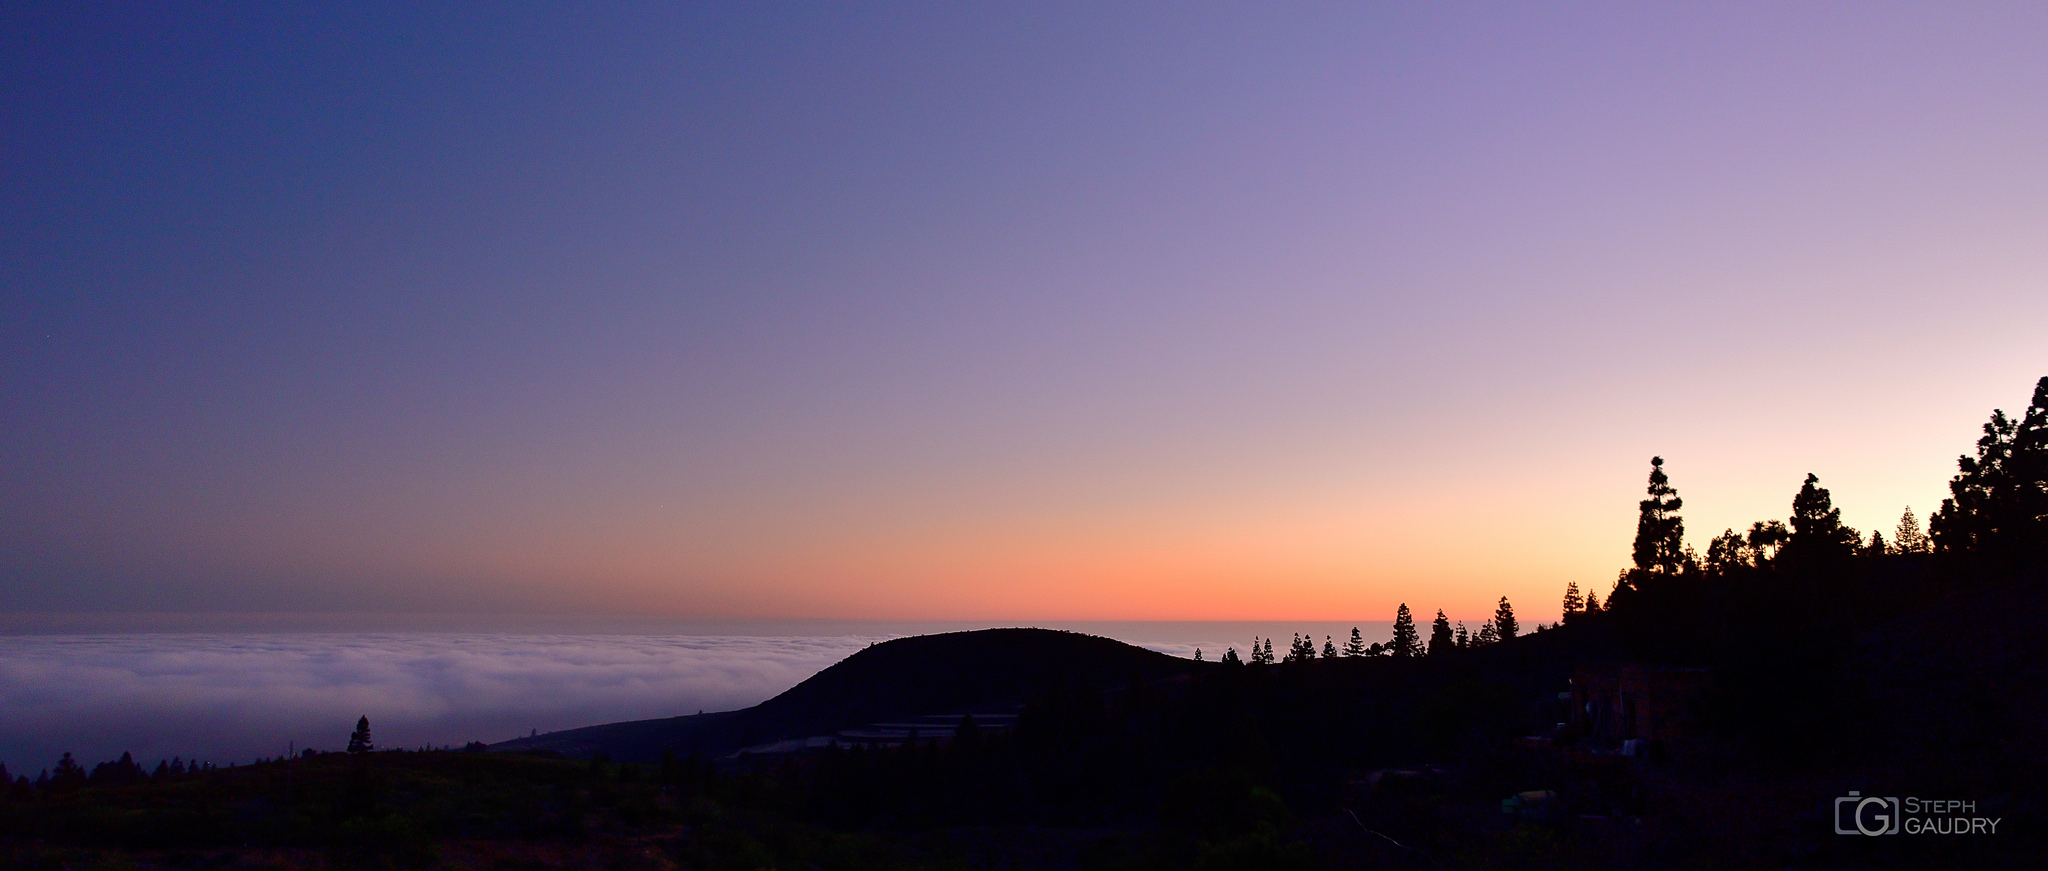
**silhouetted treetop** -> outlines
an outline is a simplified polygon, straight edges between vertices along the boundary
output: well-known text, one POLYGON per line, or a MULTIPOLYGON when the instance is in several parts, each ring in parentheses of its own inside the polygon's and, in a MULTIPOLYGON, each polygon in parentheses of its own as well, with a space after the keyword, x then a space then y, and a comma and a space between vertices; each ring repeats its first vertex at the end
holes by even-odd
POLYGON ((1519 627, 1510 602, 1504 595, 1499 601, 1496 613, 1491 624, 1497 639, 1501 641, 1511 640, 1518 635, 1519 627))
POLYGON ((1307 662, 1316 658, 1316 649, 1311 637, 1306 637, 1296 634, 1290 644, 1289 650, 1282 662, 1307 662))
POLYGON ((1977 444, 1977 457, 1958 457, 1959 474, 1950 481, 1951 495, 1929 522, 1934 545, 1943 552, 1976 554, 2036 567, 2048 556, 2048 376, 2038 380, 2029 408, 2018 422, 2007 418, 2002 410, 1995 409, 1977 444))
POLYGON ((1633 560, 1637 569, 1648 573, 1676 574, 1684 561, 1682 520, 1676 513, 1684 504, 1662 468, 1663 458, 1652 457, 1652 469, 1648 479, 1647 498, 1639 503, 1638 527, 1633 547, 1633 560))
POLYGON ((52 783, 61 786, 67 786, 79 783, 83 783, 86 779, 86 770, 76 761, 71 752, 65 751, 55 767, 51 779, 52 783))
POLYGON ((1918 554, 1931 552, 1932 548, 1931 542, 1922 530, 1919 522, 1909 505, 1904 511, 1896 529, 1892 545, 1894 552, 1902 554, 1918 554))
POLYGON ((358 723, 349 738, 346 748, 346 753, 357 754, 369 753, 374 750, 374 744, 372 739, 370 725, 365 714, 359 719, 358 723))
POLYGON ((1829 490, 1818 486, 1818 477, 1810 472, 1793 500, 1790 522, 1791 533, 1784 546, 1785 554, 1790 558, 1821 561, 1842 559, 1854 555, 1860 545, 1860 537, 1856 531, 1841 524, 1839 509, 1833 507, 1829 490))
POLYGON ((1398 608, 1392 631, 1392 638, 1389 645, 1391 655, 1397 658, 1407 658, 1417 656, 1421 651, 1420 641, 1410 609, 1403 602, 1398 608))
POLYGON ((1791 532, 1782 522, 1775 520, 1754 522, 1746 536, 1745 542, 1749 548, 1750 560, 1753 565, 1764 565, 1775 559, 1778 554, 1790 539, 1791 532))
POLYGON ((1749 567, 1755 564, 1754 551, 1742 537, 1732 529, 1725 529, 1723 533, 1712 540, 1709 544, 1705 565, 1706 572, 1711 576, 1722 577, 1740 569, 1749 567))
POLYGON ((1439 609, 1432 624, 1432 630, 1428 645, 1428 653, 1433 656, 1448 654, 1455 647, 1455 639, 1450 622, 1443 611, 1439 609))

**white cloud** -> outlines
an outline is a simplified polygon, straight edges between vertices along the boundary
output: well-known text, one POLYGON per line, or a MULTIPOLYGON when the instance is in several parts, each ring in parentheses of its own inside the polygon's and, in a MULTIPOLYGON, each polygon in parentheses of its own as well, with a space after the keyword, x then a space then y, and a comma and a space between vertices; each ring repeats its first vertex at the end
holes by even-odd
POLYGON ((873 637, 417 634, 0 636, 0 757, 14 773, 34 774, 67 749, 89 764, 129 751, 146 764, 174 755, 224 762, 283 754, 288 744, 339 750, 358 716, 369 715, 376 738, 384 746, 500 741, 539 730, 739 708, 760 702, 873 642, 873 637))

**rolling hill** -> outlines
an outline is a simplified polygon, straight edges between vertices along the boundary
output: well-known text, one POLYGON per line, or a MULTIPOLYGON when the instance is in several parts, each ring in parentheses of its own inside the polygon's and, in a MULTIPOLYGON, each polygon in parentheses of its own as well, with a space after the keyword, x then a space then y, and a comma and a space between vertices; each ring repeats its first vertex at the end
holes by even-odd
POLYGON ((744 710, 598 725, 491 744, 493 751, 550 751, 579 758, 601 753, 620 761, 650 761, 668 750, 714 758, 767 742, 827 735, 871 723, 949 714, 1014 710, 1034 694, 1053 688, 1110 688, 1189 674, 1203 665, 1105 638, 1071 632, 1028 628, 1006 628, 917 636, 878 643, 824 670, 774 698, 744 710))

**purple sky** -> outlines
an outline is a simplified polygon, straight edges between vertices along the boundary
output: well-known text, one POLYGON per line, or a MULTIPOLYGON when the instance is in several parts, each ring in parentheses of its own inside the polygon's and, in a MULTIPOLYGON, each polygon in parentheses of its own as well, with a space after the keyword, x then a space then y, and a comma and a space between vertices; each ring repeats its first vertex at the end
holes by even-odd
POLYGON ((1548 616, 1566 579, 1602 588, 1624 562, 1650 455, 1666 456, 1693 539, 1785 513, 1803 475, 1818 472, 1853 526, 1889 529, 1908 504, 1924 517, 1992 407, 2018 408, 2048 365, 2048 13, 2029 6, 1332 6, 772 5, 540 10, 353 3, 329 9, 9 4, 0 24, 0 611, 493 611, 949 619, 1385 619, 1397 600, 1475 618, 1504 593, 1548 616))

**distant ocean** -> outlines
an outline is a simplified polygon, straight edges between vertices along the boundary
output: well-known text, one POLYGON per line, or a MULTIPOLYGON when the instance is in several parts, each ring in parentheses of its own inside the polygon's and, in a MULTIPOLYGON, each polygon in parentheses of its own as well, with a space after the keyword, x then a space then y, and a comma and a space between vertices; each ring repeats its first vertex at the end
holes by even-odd
POLYGON ((15 617, 0 624, 0 760, 12 774, 34 776, 68 750, 87 765, 129 752, 147 767, 173 756, 225 764, 281 755, 292 749, 339 750, 359 716, 369 716, 377 744, 385 747, 458 746, 603 723, 743 708, 767 699, 870 644, 896 637, 1006 625, 1036 625, 1110 637, 1177 656, 1217 659, 1228 646, 1245 654, 1253 637, 1272 637, 1281 652, 1296 632, 1342 643, 1356 624, 1370 643, 1390 636, 1390 622, 1057 622, 1035 623, 788 621, 519 623, 427 630, 388 620, 307 622, 289 631, 259 630, 252 624, 278 622, 228 619, 67 621, 15 617))

